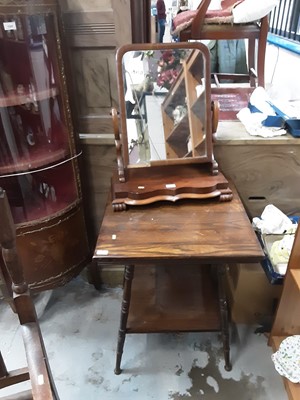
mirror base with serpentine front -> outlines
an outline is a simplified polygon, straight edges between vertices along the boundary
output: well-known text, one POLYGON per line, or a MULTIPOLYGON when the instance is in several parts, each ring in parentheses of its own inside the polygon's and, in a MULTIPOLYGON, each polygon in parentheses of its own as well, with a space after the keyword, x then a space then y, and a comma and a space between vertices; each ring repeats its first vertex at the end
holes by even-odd
POLYGON ((231 201, 232 193, 224 176, 219 172, 217 163, 214 159, 212 134, 217 130, 218 104, 211 101, 209 52, 203 44, 195 42, 191 43, 138 44, 122 46, 117 53, 117 73, 120 113, 113 109, 112 114, 117 154, 117 169, 112 178, 112 204, 115 211, 125 210, 127 205, 142 205, 165 200, 174 202, 184 198, 203 199, 218 198, 222 201, 231 201))

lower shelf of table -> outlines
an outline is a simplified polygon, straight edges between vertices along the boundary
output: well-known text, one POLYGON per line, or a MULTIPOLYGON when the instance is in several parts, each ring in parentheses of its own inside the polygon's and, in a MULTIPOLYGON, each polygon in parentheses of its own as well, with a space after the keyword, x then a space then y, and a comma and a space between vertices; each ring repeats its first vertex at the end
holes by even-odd
POLYGON ((180 265, 164 267, 136 266, 132 287, 131 301, 127 326, 127 333, 175 332, 212 331, 217 331, 221 329, 217 284, 216 278, 212 277, 210 266, 189 266, 180 265))
MULTIPOLYGON (((288 394, 290 400, 296 400, 300 399, 300 383, 294 383, 283 377, 285 387, 288 394)), ((286 337, 287 336, 273 336, 270 341, 274 352, 277 351, 281 343, 286 337)))

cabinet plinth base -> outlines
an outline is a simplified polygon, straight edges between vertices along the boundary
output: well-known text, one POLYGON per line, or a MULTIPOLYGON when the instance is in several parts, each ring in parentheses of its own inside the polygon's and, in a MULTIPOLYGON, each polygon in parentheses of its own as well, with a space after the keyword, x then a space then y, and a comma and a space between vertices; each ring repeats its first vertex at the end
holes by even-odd
POLYGON ((39 221, 35 224, 19 226, 17 224, 17 248, 22 262, 25 278, 29 285, 31 291, 36 292, 62 286, 80 273, 80 272, 87 263, 89 255, 89 251, 87 239, 84 228, 84 220, 82 206, 79 204, 59 216, 39 221), (76 234, 70 232, 76 232, 76 234))
POLYGON ((112 179, 112 204, 114 211, 121 211, 125 210, 127 205, 134 206, 145 205, 160 201, 168 201, 175 202, 182 199, 193 199, 206 200, 218 197, 221 202, 232 200, 233 195, 231 190, 228 186, 228 182, 221 172, 216 175, 212 175, 208 168, 197 165, 175 166, 170 167, 151 168, 148 173, 146 168, 138 169, 138 168, 126 170, 127 176, 124 182, 120 182, 116 172, 112 179))

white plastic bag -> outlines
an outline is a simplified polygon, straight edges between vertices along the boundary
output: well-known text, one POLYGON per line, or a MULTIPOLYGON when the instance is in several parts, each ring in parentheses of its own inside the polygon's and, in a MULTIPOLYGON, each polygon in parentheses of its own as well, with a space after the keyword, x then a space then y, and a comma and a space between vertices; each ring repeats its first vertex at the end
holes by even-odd
POLYGON ((232 11, 233 17, 233 23, 246 23, 258 20, 265 16, 269 14, 269 12, 279 4, 279 0, 245 0, 240 3, 235 7, 234 7, 232 11))

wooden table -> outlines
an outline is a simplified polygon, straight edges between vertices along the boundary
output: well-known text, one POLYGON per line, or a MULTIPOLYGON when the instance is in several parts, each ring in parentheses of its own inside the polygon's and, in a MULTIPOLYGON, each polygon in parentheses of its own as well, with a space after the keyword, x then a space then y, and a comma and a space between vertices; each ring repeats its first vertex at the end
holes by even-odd
POLYGON ((228 316, 227 303, 222 279, 225 269, 225 263, 252 263, 262 260, 264 255, 236 191, 231 202, 221 203, 216 198, 208 201, 190 200, 182 200, 175 204, 163 202, 150 205, 133 207, 124 212, 113 212, 111 204, 107 205, 94 254, 94 261, 103 264, 125 264, 124 285, 115 373, 119 375, 121 361, 126 333, 166 332, 177 331, 221 331, 223 344, 226 370, 230 370, 228 316))

